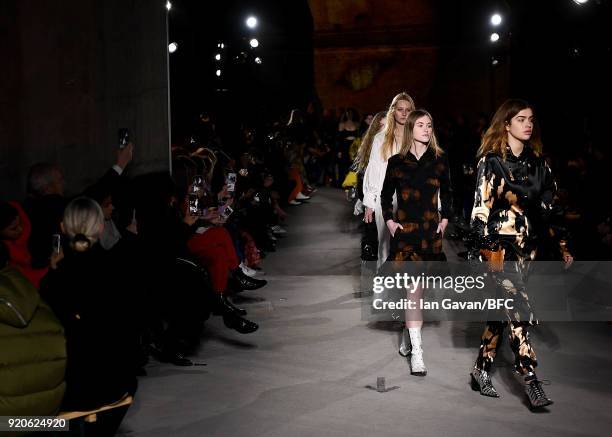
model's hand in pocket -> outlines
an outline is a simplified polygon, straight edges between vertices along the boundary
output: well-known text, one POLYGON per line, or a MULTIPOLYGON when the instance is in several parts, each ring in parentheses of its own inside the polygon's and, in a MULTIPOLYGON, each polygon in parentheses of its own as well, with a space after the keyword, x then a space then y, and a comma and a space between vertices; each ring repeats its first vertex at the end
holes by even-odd
POLYGON ((443 237, 445 230, 448 224, 448 219, 445 218, 440 221, 437 228, 436 233, 440 233, 442 237, 443 237))

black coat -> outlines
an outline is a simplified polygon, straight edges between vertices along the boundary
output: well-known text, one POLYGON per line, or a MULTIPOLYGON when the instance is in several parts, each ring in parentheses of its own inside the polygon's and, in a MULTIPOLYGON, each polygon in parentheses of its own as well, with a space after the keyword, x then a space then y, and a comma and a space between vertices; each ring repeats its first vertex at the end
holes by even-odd
POLYGON ((127 297, 131 291, 125 280, 129 275, 128 268, 114 261, 110 254, 96 244, 87 252, 78 253, 67 249, 66 255, 56 270, 51 270, 41 283, 41 294, 47 301, 64 327, 67 345, 67 368, 66 375, 67 389, 62 409, 79 410, 93 409, 118 400, 127 392, 133 393, 136 387, 135 362, 137 352, 136 333, 132 321, 135 310, 127 297))

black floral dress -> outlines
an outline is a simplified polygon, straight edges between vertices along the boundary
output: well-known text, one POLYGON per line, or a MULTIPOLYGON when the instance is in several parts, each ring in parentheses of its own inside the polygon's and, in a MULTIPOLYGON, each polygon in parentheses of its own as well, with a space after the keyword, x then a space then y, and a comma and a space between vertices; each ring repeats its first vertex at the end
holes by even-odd
POLYGON ((394 155, 389 159, 381 195, 381 205, 385 222, 391 219, 402 225, 403 229, 398 228, 391 242, 389 261, 441 260, 445 259, 442 249, 442 234, 436 232, 441 219, 450 219, 452 212, 452 200, 449 164, 445 154, 437 156, 432 148, 428 148, 418 161, 412 153, 394 155), (397 212, 393 212, 392 199, 394 192, 397 196, 397 212))

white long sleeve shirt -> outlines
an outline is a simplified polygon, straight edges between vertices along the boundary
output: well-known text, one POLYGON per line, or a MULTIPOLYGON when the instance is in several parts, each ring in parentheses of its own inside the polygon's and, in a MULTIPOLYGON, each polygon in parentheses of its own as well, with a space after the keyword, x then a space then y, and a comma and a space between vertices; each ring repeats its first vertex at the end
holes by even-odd
MULTIPOLYGON (((384 130, 375 135, 373 142, 367 167, 364 175, 363 184, 363 189, 364 197, 363 204, 367 207, 373 209, 380 205, 380 194, 386 173, 387 165, 388 160, 383 159, 382 152, 384 137, 384 130)), ((392 155, 399 153, 399 149, 395 143, 392 155)))

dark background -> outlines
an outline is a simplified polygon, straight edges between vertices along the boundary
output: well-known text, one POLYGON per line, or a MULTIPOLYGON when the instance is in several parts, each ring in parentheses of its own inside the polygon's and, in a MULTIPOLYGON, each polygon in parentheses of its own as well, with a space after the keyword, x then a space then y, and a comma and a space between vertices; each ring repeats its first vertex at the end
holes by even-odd
MULTIPOLYGON (((317 109, 356 106, 360 112, 384 109, 390 98, 401 89, 384 89, 384 84, 377 84, 381 98, 372 108, 372 99, 364 97, 362 102, 320 101, 315 85, 315 74, 327 74, 327 64, 315 65, 315 52, 322 47, 341 47, 357 52, 367 46, 366 58, 376 51, 376 46, 403 45, 436 52, 436 65, 424 70, 417 61, 409 71, 403 69, 391 74, 407 76, 405 89, 416 97, 418 106, 429 108, 434 116, 449 118, 461 114, 474 118, 481 114, 490 117, 495 108, 508 97, 520 97, 532 102, 536 108, 546 142, 571 153, 571 147, 582 147, 592 140, 600 144, 607 140, 607 122, 610 118, 610 65, 604 61, 610 57, 612 13, 609 1, 593 1, 580 7, 570 0, 539 1, 517 0, 502 2, 473 0, 433 1, 424 7, 417 2, 406 2, 404 7, 422 8, 429 21, 427 27, 414 23, 399 29, 369 19, 367 10, 347 16, 342 22, 317 33, 310 7, 332 7, 335 1, 249 1, 206 2, 191 0, 175 0, 169 16, 169 40, 179 42, 179 50, 170 56, 172 127, 174 143, 183 141, 201 110, 212 111, 222 132, 227 136, 243 123, 254 125, 281 115, 286 116, 293 107, 306 108, 309 102, 315 102, 317 109), (505 18, 498 31, 502 37, 498 44, 490 44, 489 16, 498 10, 505 18), (256 15, 260 23, 255 30, 246 29, 245 18, 251 14, 256 15), (222 65, 214 61, 218 42, 225 42, 222 65), (247 44, 251 35, 258 38, 260 46, 253 51, 247 44), (243 63, 233 58, 243 50, 249 56, 243 63), (214 76, 219 64, 223 71, 221 79, 214 76), (261 56, 263 63, 257 66, 253 61, 254 56, 261 56), (420 85, 430 81, 427 92, 420 85), (499 62, 492 66, 493 57, 499 62)), ((393 15, 395 2, 369 2, 371 7, 393 15)))

